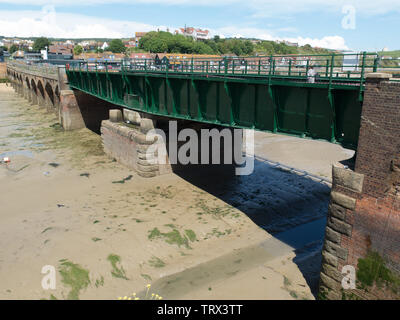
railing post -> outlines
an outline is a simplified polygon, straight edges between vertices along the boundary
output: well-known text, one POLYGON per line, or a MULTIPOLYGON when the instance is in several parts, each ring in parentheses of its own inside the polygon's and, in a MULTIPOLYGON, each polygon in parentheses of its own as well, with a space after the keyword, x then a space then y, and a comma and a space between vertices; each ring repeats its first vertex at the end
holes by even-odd
POLYGON ((329 59, 327 59, 326 62, 326 71, 325 74, 327 78, 329 73, 329 71, 328 73, 329 67, 329 59))
POLYGON ((275 67, 276 69, 275 58, 273 61, 273 75, 275 75, 275 67))
POLYGON ((225 56, 224 59, 224 70, 225 68, 224 73, 227 74, 228 70, 227 58, 225 56))
POLYGON ((261 59, 259 59, 258 62, 258 75, 260 75, 261 71, 261 59))
POLYGON ((374 58, 374 61, 373 72, 377 72, 379 60, 379 57, 378 56, 374 58))
POLYGON ((272 75, 272 71, 273 57, 274 56, 270 55, 270 61, 269 59, 270 64, 269 73, 270 77, 272 75))
POLYGON ((289 63, 289 68, 288 75, 291 76, 292 61, 290 58, 289 63))

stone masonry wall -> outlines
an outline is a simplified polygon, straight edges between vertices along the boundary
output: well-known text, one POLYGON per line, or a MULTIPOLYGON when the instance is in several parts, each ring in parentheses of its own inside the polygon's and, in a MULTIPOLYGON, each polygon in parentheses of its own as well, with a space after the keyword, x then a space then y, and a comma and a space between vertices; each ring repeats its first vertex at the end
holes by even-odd
POLYGON ((170 165, 166 164, 160 164, 153 162, 157 157, 157 153, 150 150, 149 147, 155 143, 160 143, 157 138, 146 140, 146 132, 152 127, 147 124, 152 121, 149 119, 140 119, 136 112, 124 109, 124 114, 138 118, 136 125, 127 126, 123 121, 121 110, 110 110, 110 120, 103 120, 101 124, 101 134, 105 153, 119 162, 128 167, 135 170, 141 177, 153 177, 158 175, 172 172, 170 165))
POLYGON ((367 78, 356 161, 355 172, 339 168, 333 168, 333 183, 327 223, 320 283, 320 294, 323 298, 334 299, 400 299, 400 287, 400 83, 389 82, 386 76, 372 74, 367 78), (347 265, 353 266, 356 270, 356 288, 344 290, 341 284, 343 277, 342 268, 347 265))

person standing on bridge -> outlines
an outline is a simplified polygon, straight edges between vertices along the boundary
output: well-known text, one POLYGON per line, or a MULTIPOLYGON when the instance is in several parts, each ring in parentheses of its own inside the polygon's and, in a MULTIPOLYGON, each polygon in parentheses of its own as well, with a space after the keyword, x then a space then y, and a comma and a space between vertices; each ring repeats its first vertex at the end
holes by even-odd
POLYGON ((308 81, 306 82, 311 83, 315 83, 315 79, 317 74, 316 71, 315 71, 313 66, 310 66, 310 67, 307 73, 308 81))

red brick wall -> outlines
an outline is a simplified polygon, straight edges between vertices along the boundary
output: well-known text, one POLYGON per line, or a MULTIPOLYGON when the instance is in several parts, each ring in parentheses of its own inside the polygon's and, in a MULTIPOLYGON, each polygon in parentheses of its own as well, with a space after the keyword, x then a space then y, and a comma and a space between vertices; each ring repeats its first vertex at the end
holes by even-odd
MULTIPOLYGON (((334 175, 332 191, 341 195, 347 196, 347 200, 355 201, 355 205, 351 208, 346 208, 346 201, 341 201, 335 206, 344 213, 342 221, 335 220, 336 224, 328 223, 323 254, 329 253, 328 258, 324 258, 321 274, 321 291, 329 291, 328 298, 333 299, 340 299, 342 295, 341 281, 344 277, 341 273, 342 267, 346 265, 357 267, 360 258, 365 258, 370 250, 377 252, 385 261, 385 266, 396 275, 400 276, 400 84, 379 79, 369 79, 366 84, 356 161, 355 172, 343 171, 337 171, 334 175), (362 190, 351 189, 356 177, 363 177, 362 190), (352 228, 350 232, 340 232, 340 223, 352 228), (348 177, 341 179, 341 172, 348 172, 348 177), (336 250, 332 243, 337 245, 336 250)), ((356 289, 349 292, 363 299, 400 299, 399 295, 394 293, 389 289, 372 286, 368 291, 356 289)), ((330 209, 328 216, 328 221, 338 214, 334 209, 330 209)), ((339 202, 332 195, 331 203, 339 202)))

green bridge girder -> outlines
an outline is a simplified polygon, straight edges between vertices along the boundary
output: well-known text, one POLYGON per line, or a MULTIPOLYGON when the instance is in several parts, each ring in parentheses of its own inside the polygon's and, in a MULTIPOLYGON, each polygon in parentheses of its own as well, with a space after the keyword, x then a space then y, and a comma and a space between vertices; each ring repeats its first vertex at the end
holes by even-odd
POLYGON ((279 76, 250 76, 232 75, 226 76, 195 73, 129 72, 99 72, 67 69, 67 75, 70 87, 126 108, 155 115, 232 127, 287 134, 307 138, 327 140, 333 143, 338 143, 347 148, 356 150, 359 132, 362 105, 363 85, 343 78, 336 80, 322 79, 316 83, 308 83, 299 77, 279 76))

